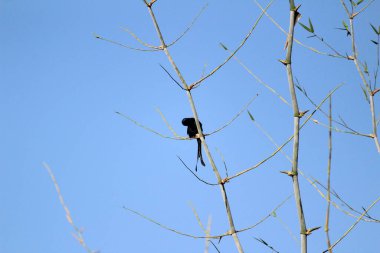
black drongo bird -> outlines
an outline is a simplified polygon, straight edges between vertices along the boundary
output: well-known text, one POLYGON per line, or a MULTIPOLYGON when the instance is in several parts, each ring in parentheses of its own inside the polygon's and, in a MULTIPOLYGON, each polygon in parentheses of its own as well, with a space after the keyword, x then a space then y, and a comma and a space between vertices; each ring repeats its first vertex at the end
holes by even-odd
MULTIPOLYGON (((196 122, 194 118, 185 118, 182 120, 182 124, 185 126, 187 126, 187 133, 190 138, 195 138, 198 133, 197 127, 196 126, 196 122)), ((197 162, 199 158, 200 160, 202 165, 205 166, 205 164, 203 160, 201 148, 201 141, 198 137, 197 139, 198 147, 197 158, 197 162)), ((200 127, 203 132, 202 124, 199 120, 200 127)))

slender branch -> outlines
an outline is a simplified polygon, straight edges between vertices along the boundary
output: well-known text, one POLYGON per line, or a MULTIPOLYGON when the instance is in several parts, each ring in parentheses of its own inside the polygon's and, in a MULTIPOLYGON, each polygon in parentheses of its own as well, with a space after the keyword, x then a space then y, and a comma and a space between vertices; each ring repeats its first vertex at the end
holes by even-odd
POLYGON ((329 153, 328 157, 327 174, 327 205, 325 223, 325 230, 326 234, 327 246, 329 249, 329 253, 332 253, 330 237, 329 232, 330 212, 330 207, 331 195, 330 191, 331 185, 330 187, 331 181, 330 183, 331 175, 331 169, 332 149, 332 100, 330 95, 329 100, 329 122, 328 143, 328 147, 329 153))
POLYGON ((228 168, 226 162, 222 153, 217 149, 217 151, 219 154, 221 158, 224 165, 226 176, 227 178, 228 176, 228 168))
POLYGON ((160 115, 163 120, 167 126, 168 128, 172 133, 175 137, 180 138, 180 137, 175 131, 168 121, 167 120, 163 113, 161 112, 159 108, 156 108, 156 110, 160 115))
POLYGON ((119 112, 115 112, 119 115, 125 118, 133 123, 138 126, 161 137, 163 138, 175 140, 191 140, 191 138, 180 136, 173 137, 164 135, 148 127, 143 125, 130 117, 126 115, 119 112))
MULTIPOLYGON (((206 236, 210 236, 211 228, 211 222, 212 220, 210 215, 208 218, 207 228, 205 228, 194 206, 190 203, 190 207, 191 207, 195 217, 198 223, 198 224, 205 234, 206 236)), ((210 242, 217 251, 218 252, 220 252, 218 248, 212 240, 209 239, 211 238, 205 238, 205 253, 209 252, 208 251, 209 245, 210 242)))
POLYGON ((365 210, 362 214, 350 227, 333 245, 323 252, 323 253, 327 252, 331 249, 332 249, 344 239, 352 230, 355 226, 359 223, 363 216, 365 216, 370 209, 379 201, 380 201, 380 197, 379 197, 366 209, 365 210))
POLYGON ((263 16, 265 11, 266 10, 270 7, 274 0, 271 0, 271 1, 262 12, 255 22, 251 29, 241 43, 229 57, 221 64, 215 68, 208 74, 197 81, 192 83, 190 86, 191 88, 194 87, 199 87, 200 84, 205 80, 211 76, 228 62, 243 46, 251 35, 254 30, 263 16))
MULTIPOLYGON (((306 179, 309 184, 313 186, 323 199, 324 198, 327 202, 327 196, 320 190, 316 184, 320 185, 321 187, 327 191, 327 188, 316 179, 314 178, 309 178, 299 167, 299 173, 306 179)), ((255 124, 271 142, 275 147, 279 148, 279 146, 270 134, 255 120, 254 122, 255 124)), ((328 201, 338 210, 349 216, 354 218, 358 218, 360 216, 357 216, 345 210, 339 205, 332 200, 328 201)), ((342 202, 342 204, 349 208, 352 211, 356 213, 361 214, 362 213, 358 211, 353 208, 346 202, 334 191, 330 193, 335 197, 342 202)), ((363 221, 370 222, 376 222, 376 223, 380 222, 380 221, 374 218, 366 216, 366 218, 362 218, 363 221)), ((292 160, 282 149, 281 151, 288 160, 290 162, 292 162, 292 160)))
POLYGON ((192 21, 187 27, 181 35, 176 38, 178 39, 176 39, 172 42, 167 45, 167 47, 169 47, 173 45, 179 41, 192 27, 200 16, 201 16, 204 11, 208 6, 208 4, 205 4, 196 16, 192 21))
MULTIPOLYGON (((163 114, 158 110, 159 113, 161 117, 164 121, 167 126, 168 126, 169 130, 173 133, 174 137, 165 135, 155 130, 140 123, 127 115, 124 114, 120 112, 114 112, 121 116, 130 121, 134 124, 138 126, 163 138, 175 140, 192 140, 195 138, 191 138, 184 136, 179 136, 170 125, 167 121, 163 114)), ((257 95, 251 99, 235 116, 221 127, 209 133, 205 133, 202 135, 207 136, 208 136, 220 131, 227 127, 241 115, 255 99, 258 95, 257 95)))
MULTIPOLYGON (((231 180, 244 174, 254 169, 255 169, 273 157, 279 152, 293 139, 294 135, 294 134, 291 136, 280 146, 271 154, 267 157, 253 166, 249 168, 239 172, 233 176, 228 177, 222 180, 226 182, 231 180)), ((302 129, 311 118, 319 109, 324 103, 328 98, 331 95, 339 88, 343 85, 339 85, 333 89, 321 102, 300 126, 300 130, 302 129)))
POLYGON ((121 43, 116 41, 111 40, 95 34, 95 38, 111 43, 128 49, 139 51, 148 52, 153 52, 161 50, 159 49, 144 49, 132 47, 121 43))
POLYGON ((60 202, 65 212, 67 220, 75 232, 73 235, 75 238, 80 244, 87 252, 88 253, 95 253, 95 251, 92 251, 88 246, 84 238, 82 230, 74 223, 71 213, 66 203, 65 202, 59 186, 56 179, 54 174, 50 167, 47 163, 43 163, 44 168, 46 169, 54 185, 60 202))
MULTIPOLYGON (((322 52, 312 47, 308 46, 304 44, 300 41, 295 38, 294 37, 294 41, 303 47, 316 53, 323 55, 334 57, 339 57, 339 58, 341 57, 337 55, 333 55, 323 52, 322 52)), ((276 27, 280 30, 286 35, 288 35, 287 31, 286 31, 280 26, 276 20, 275 21, 273 17, 271 17, 265 10, 265 14, 276 27)), ((264 11, 263 7, 259 4, 257 0, 254 0, 256 4, 260 9, 264 11)))
POLYGON ((150 218, 139 212, 124 206, 123 208, 127 211, 128 211, 137 215, 144 219, 157 225, 164 229, 175 233, 183 236, 190 237, 196 239, 202 239, 206 238, 213 239, 218 239, 225 236, 229 236, 230 235, 228 232, 223 234, 218 235, 200 236, 190 234, 179 231, 162 224, 151 218, 150 218))
POLYGON ((317 120, 313 120, 314 123, 321 126, 336 132, 348 134, 360 136, 369 138, 373 138, 374 137, 370 134, 366 134, 360 133, 356 131, 349 131, 340 129, 334 126, 333 125, 330 129, 330 126, 323 123, 317 120))
POLYGON ((246 228, 239 230, 236 231, 239 232, 243 232, 251 229, 257 226, 262 223, 267 219, 272 216, 273 216, 273 214, 289 200, 293 195, 294 194, 291 194, 285 199, 277 206, 266 216, 259 221, 255 224, 246 228))
POLYGON ((370 85, 368 83, 360 66, 360 64, 358 58, 358 54, 356 46, 355 38, 354 19, 355 15, 350 15, 347 11, 347 8, 343 0, 341 0, 342 4, 344 7, 349 16, 351 35, 351 43, 353 55, 353 59, 357 70, 362 81, 362 82, 366 88, 366 92, 369 97, 370 110, 371 114, 372 132, 373 137, 378 153, 380 153, 380 145, 377 132, 376 116, 375 107, 374 94, 371 89, 370 85))
POLYGON ((191 172, 192 174, 193 175, 200 181, 208 185, 215 186, 219 185, 219 183, 211 183, 206 181, 202 179, 188 167, 182 159, 178 156, 177 156, 179 160, 180 160, 187 170, 191 172))
POLYGON ((295 242, 299 245, 300 244, 299 239, 300 238, 297 238, 291 229, 283 219, 277 214, 274 215, 274 216, 284 228, 295 242))
MULTIPOLYGON (((332 119, 333 122, 349 130, 350 131, 342 130, 336 127, 332 127, 332 130, 343 133, 349 134, 366 137, 368 138, 372 138, 374 137, 370 134, 364 134, 359 132, 348 126, 346 122, 340 117, 339 117, 341 121, 342 122, 332 119)), ((298 85, 298 88, 301 92, 309 101, 309 102, 315 106, 316 106, 316 104, 310 97, 307 93, 305 89, 298 85)), ((315 123, 325 127, 330 128, 330 127, 322 123, 317 120, 313 120, 314 122, 315 123)), ((329 118, 328 114, 321 108, 319 108, 319 111, 323 113, 322 114, 328 118, 329 118)))
POLYGON ((347 6, 344 1, 345 0, 340 0, 341 3, 346 13, 349 17, 351 16, 350 12, 347 7, 347 6))
POLYGON ((125 28, 121 28, 128 33, 134 38, 141 44, 146 47, 149 48, 156 50, 156 51, 161 50, 160 47, 154 46, 147 43, 143 41, 135 34, 127 28, 123 27, 125 28))
MULTIPOLYGON (((239 64, 240 65, 258 82, 263 85, 263 86, 269 90, 274 94, 282 101, 286 104, 289 105, 290 105, 288 101, 279 93, 272 87, 263 81, 248 68, 236 55, 232 57, 236 60, 239 64)), ((220 45, 224 48, 222 49, 224 49, 230 53, 232 52, 223 44, 220 45)))
MULTIPOLYGON (((167 226, 133 209, 123 206, 124 210, 128 211, 139 216, 144 219, 159 226, 164 229, 175 233, 177 234, 196 239, 206 239, 204 238, 213 239, 220 239, 226 236, 233 236, 233 234, 230 230, 225 233, 217 235, 210 235, 202 236, 194 235, 187 233, 185 233, 167 226)), ((236 232, 234 233, 239 233, 247 231, 257 226, 262 223, 267 219, 281 207, 291 198, 293 194, 292 194, 285 199, 270 212, 270 213, 260 220, 253 225, 249 226, 249 227, 234 231, 236 232)))
POLYGON ((371 1, 366 4, 368 5, 366 5, 361 9, 352 15, 354 15, 356 16, 368 8, 375 0, 371 0, 371 1))
POLYGON ((249 106, 256 98, 258 95, 257 93, 256 96, 255 96, 240 110, 234 117, 221 127, 213 131, 208 134, 205 134, 205 136, 208 136, 216 133, 222 130, 228 126, 240 116, 249 106))
POLYGON ((286 66, 290 95, 291 93, 293 111, 294 131, 293 147, 292 170, 292 177, 294 193, 300 228, 301 244, 301 253, 307 253, 307 233, 306 223, 303 210, 300 189, 298 179, 298 166, 299 146, 300 116, 297 98, 295 90, 295 86, 293 77, 292 68, 291 61, 292 63, 292 57, 293 39, 295 23, 298 18, 299 14, 293 0, 289 0, 290 8, 290 13, 289 30, 287 40, 286 66))
POLYGON ((178 86, 183 90, 185 90, 179 83, 179 82, 174 79, 172 75, 167 71, 169 70, 166 70, 160 63, 160 66, 169 76, 177 85, 178 86))
MULTIPOLYGON (((173 59, 167 47, 159 26, 156 18, 151 6, 147 6, 151 17, 162 47, 168 59, 180 80, 186 92, 193 114, 197 128, 199 136, 206 154, 210 163, 214 173, 217 179, 218 183, 222 182, 221 177, 216 166, 212 157, 200 126, 199 119, 191 93, 186 81, 173 59)), ((231 210, 229 202, 224 184, 219 184, 222 197, 225 207, 225 209, 230 228, 229 231, 233 238, 237 249, 239 253, 243 253, 244 252, 236 231, 231 210)))

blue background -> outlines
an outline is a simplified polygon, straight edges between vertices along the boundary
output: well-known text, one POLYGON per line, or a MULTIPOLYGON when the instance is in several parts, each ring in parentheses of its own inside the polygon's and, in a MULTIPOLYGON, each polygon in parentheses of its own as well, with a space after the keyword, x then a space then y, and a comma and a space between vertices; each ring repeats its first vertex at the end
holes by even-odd
MULTIPOLYGON (((211 235, 227 232, 228 224, 218 187, 206 185, 198 181, 185 169, 176 156, 180 156, 192 169, 195 164, 196 142, 164 139, 138 127, 114 112, 119 111, 166 135, 171 134, 155 109, 160 109, 178 134, 185 136, 186 130, 181 124, 181 119, 192 115, 185 93, 176 86, 158 65, 161 64, 174 74, 163 52, 137 52, 96 39, 92 33, 135 47, 142 47, 121 28, 127 27, 148 43, 158 45, 158 40, 148 12, 142 1, 21 1, 1 0, 0 5, 0 40, 1 46, 0 69, 0 137, 0 252, 9 253, 44 252, 85 252, 72 235, 74 231, 67 221, 53 184, 42 164, 46 161, 53 170, 76 225, 82 229, 87 243, 91 249, 103 252, 203 252, 205 242, 174 234, 124 210, 124 206, 137 210, 166 225, 194 235, 203 235, 191 208, 195 207, 204 225, 212 217, 211 235)), ((261 12, 253 1, 157 1, 153 7, 166 41, 173 41, 207 2, 209 6, 188 34, 169 50, 189 84, 221 63, 229 54, 219 46, 220 41, 232 49, 238 46, 261 12)), ((260 94, 248 108, 257 121, 280 145, 292 135, 293 123, 292 110, 245 71, 234 59, 192 93, 206 134, 228 122, 253 96, 260 94)), ((362 133, 371 133, 370 112, 359 85, 360 79, 353 62, 316 54, 295 43, 293 59, 294 75, 317 104, 338 84, 345 83, 333 96, 333 115, 336 120, 340 115, 353 128, 362 133)), ((357 210, 370 205, 379 196, 380 158, 371 139, 333 132, 332 188, 357 210)), ((254 224, 267 215, 282 201, 293 192, 291 179, 278 172, 292 168, 285 157, 281 153, 260 167, 226 184, 237 229, 241 229, 254 224)), ((225 130, 206 138, 223 177, 224 171, 222 160, 216 149, 223 153, 230 176, 257 163, 272 153, 276 148, 244 113, 225 130)), ((267 17, 263 17, 253 35, 237 55, 253 72, 290 101, 285 67, 277 60, 286 58, 284 48, 286 37, 267 17)), ((253 238, 262 238, 280 252, 298 252, 299 229, 293 197, 264 223, 253 229, 238 235, 246 252, 272 252, 253 238), (295 235, 294 241, 288 230, 295 235)), ((306 24, 310 16, 316 31, 340 52, 351 54, 350 38, 337 29, 347 17, 339 1, 301 1, 301 22, 306 24)), ((314 177, 325 184, 326 178, 328 133, 327 129, 310 121, 301 131, 300 168, 310 177, 314 177)), ((369 24, 379 25, 380 2, 376 1, 355 19, 359 57, 367 61, 371 72, 376 68, 376 47, 370 40, 376 37, 369 24)), ((380 252, 379 224, 361 222, 333 252, 380 252)), ((324 225, 326 202, 302 176, 301 189, 308 228, 324 225)), ((330 230, 332 242, 336 241, 355 220, 332 207, 330 230)), ((287 31, 289 11, 288 1, 276 1, 268 11, 287 31)), ((321 252, 327 248, 323 228, 309 236, 309 252, 321 252)), ((330 50, 300 27, 296 26, 296 37, 304 43, 325 52, 330 50)), ((211 168, 208 164, 198 169, 198 175, 205 180, 216 182, 211 168)), ((218 246, 221 252, 236 252, 232 238, 223 238, 218 246)), ((302 94, 298 92, 300 110, 315 109, 302 94)), ((375 217, 380 218, 380 207, 376 206, 369 213, 375 217)), ((327 124, 327 118, 318 112, 314 118, 327 124)), ((291 156, 291 144, 283 150, 291 156)))

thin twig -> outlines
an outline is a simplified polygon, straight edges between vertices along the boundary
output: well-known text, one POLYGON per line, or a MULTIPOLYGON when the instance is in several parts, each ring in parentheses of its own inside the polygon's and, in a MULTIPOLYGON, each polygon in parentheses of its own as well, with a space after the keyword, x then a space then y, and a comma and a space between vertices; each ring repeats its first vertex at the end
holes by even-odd
MULTIPOLYGON (((362 82, 366 88, 366 93, 368 97, 369 95, 369 100, 371 116, 372 130, 373 139, 375 143, 378 153, 380 153, 380 145, 377 133, 376 115, 375 108, 375 104, 374 95, 368 82, 364 75, 362 68, 360 67, 360 63, 358 57, 358 53, 355 38, 356 35, 354 27, 354 17, 357 15, 351 14, 350 16, 350 13, 347 8, 343 0, 341 0, 341 2, 346 11, 349 18, 350 24, 351 40, 351 44, 353 56, 353 60, 362 82)), ((371 1, 369 4, 372 3, 371 1)))
POLYGON ((208 6, 208 4, 205 4, 189 25, 187 27, 181 35, 176 38, 178 39, 176 39, 172 42, 167 45, 167 47, 169 47, 173 45, 177 42, 190 30, 197 20, 202 14, 204 11, 208 6))
POLYGON ((191 172, 198 180, 208 185, 215 186, 220 184, 217 183, 211 183, 206 181, 202 179, 188 167, 182 159, 178 156, 177 156, 179 160, 180 160, 187 170, 191 172))
POLYGON ((300 229, 301 245, 301 253, 307 253, 307 233, 306 222, 302 205, 302 200, 301 196, 299 183, 298 178, 298 168, 299 146, 300 118, 300 114, 295 87, 292 68, 292 52, 294 37, 294 29, 296 21, 299 18, 298 7, 295 7, 294 0, 289 0, 290 10, 289 19, 290 17, 289 26, 289 30, 286 42, 287 50, 285 62, 288 80, 289 90, 291 96, 293 111, 294 132, 293 145, 292 170, 292 177, 293 187, 298 217, 300 229))
MULTIPOLYGON (((206 239, 204 238, 213 239, 218 239, 222 238, 226 236, 233 236, 232 232, 230 231, 226 231, 228 232, 218 235, 212 235, 200 236, 182 232, 178 230, 171 228, 147 216, 137 211, 127 207, 123 206, 125 210, 135 214, 148 221, 157 225, 166 230, 173 232, 177 234, 196 239, 206 239)), ((291 198, 293 194, 289 196, 278 205, 267 215, 259 221, 249 227, 234 231, 236 232, 234 233, 239 233, 247 231, 257 226, 262 223, 271 216, 277 210, 291 198)))
POLYGON ((222 153, 217 149, 216 149, 220 156, 224 165, 226 177, 228 177, 228 168, 226 162, 222 153))
POLYGON ((175 233, 183 236, 190 237, 196 239, 202 239, 207 238, 214 239, 218 239, 221 237, 227 236, 231 235, 229 233, 225 233, 220 235, 199 236, 186 233, 185 233, 169 227, 160 223, 153 219, 148 217, 143 214, 139 212, 124 206, 123 208, 127 211, 131 212, 139 216, 144 219, 149 221, 159 226, 164 229, 175 233))
POLYGON ((179 82, 174 79, 172 75, 167 71, 169 70, 166 70, 160 63, 160 66, 169 76, 182 90, 186 90, 179 84, 179 82))
MULTIPOLYGON (((233 176, 227 177, 229 178, 224 179, 224 181, 230 181, 230 180, 242 175, 254 169, 255 169, 264 163, 269 160, 273 157, 279 152, 293 139, 294 135, 292 135, 280 146, 271 154, 267 157, 253 166, 238 173, 233 176)), ((337 89, 341 87, 343 85, 339 85, 333 89, 321 102, 300 126, 300 131, 304 126, 311 118, 315 113, 323 104, 328 98, 328 96, 329 96, 334 93, 337 89)))
POLYGON ((371 1, 366 4, 368 5, 366 5, 361 9, 352 15, 354 15, 356 16, 368 8, 375 0, 371 0, 371 1))
POLYGON ((228 126, 240 116, 249 106, 256 98, 258 95, 257 93, 256 96, 255 96, 240 110, 234 117, 221 127, 213 131, 208 134, 205 134, 205 136, 208 136, 216 133, 222 130, 228 126))
MULTIPOLYGON (((327 196, 320 190, 316 184, 320 185, 321 187, 327 191, 327 188, 316 179, 312 177, 310 179, 299 167, 299 173, 306 179, 309 184, 313 186, 323 199, 324 198, 327 202, 327 196)), ((255 120, 254 119, 254 123, 259 130, 263 132, 263 133, 271 142, 276 148, 280 147, 269 133, 255 120)), ((345 210, 339 205, 332 200, 330 200, 330 203, 338 210, 349 216, 354 218, 358 218, 359 217, 345 210)), ((346 202, 335 192, 334 191, 330 193, 335 197, 351 210, 353 212, 361 214, 361 213, 353 208, 346 202)), ((362 219, 363 221, 370 222, 374 222, 379 223, 380 221, 374 218, 365 216, 369 219, 363 218, 362 219)), ((283 150, 279 151, 285 156, 291 164, 292 160, 283 150)))
POLYGON ((167 126, 168 128, 172 133, 175 137, 180 138, 180 137, 175 131, 168 121, 167 120, 163 113, 161 112, 159 108, 156 108, 156 110, 160 115, 163 120, 167 126))
POLYGON ((149 48, 153 49, 157 51, 157 50, 161 50, 161 48, 156 46, 151 45, 143 41, 135 34, 127 28, 123 27, 125 28, 121 28, 128 33, 134 38, 141 44, 146 47, 149 48))
POLYGON ((332 151, 332 100, 331 95, 329 98, 329 121, 328 142, 328 147, 329 153, 328 157, 327 174, 327 205, 325 223, 325 229, 327 244, 328 249, 329 247, 329 253, 332 253, 330 237, 329 232, 330 214, 331 188, 331 171, 332 151))
POLYGON ((127 119, 136 125, 142 128, 159 136, 163 138, 165 138, 175 140, 190 140, 192 139, 187 137, 181 136, 173 137, 164 135, 148 127, 143 125, 130 117, 126 115, 119 112, 114 112, 121 116, 127 119))
POLYGON ((119 42, 108 39, 103 37, 99 35, 94 34, 95 38, 111 43, 128 49, 139 51, 148 52, 153 52, 161 50, 159 49, 145 49, 137 48, 126 45, 119 42))
POLYGON ((277 214, 276 214, 272 217, 275 217, 288 233, 294 241, 295 242, 299 245, 300 243, 299 238, 297 238, 291 229, 281 217, 277 214))
MULTIPOLYGON (((324 52, 322 52, 312 47, 308 46, 304 44, 300 41, 298 39, 294 38, 294 41, 303 47, 312 51, 319 54, 333 57, 337 57, 339 56, 329 54, 324 52)), ((269 14, 265 11, 265 15, 269 18, 274 25, 286 35, 288 35, 288 34, 269 14)), ((254 0, 257 6, 262 10, 264 10, 262 6, 256 1, 258 0, 254 0)))
MULTIPOLYGON (((257 81, 269 90, 274 94, 279 97, 279 99, 285 103, 285 104, 290 105, 288 101, 272 87, 263 81, 248 68, 236 55, 233 56, 234 60, 235 60, 257 81)), ((224 49, 230 53, 232 52, 223 44, 221 44, 223 48, 224 49)))
POLYGON ((254 24, 246 36, 241 43, 233 52, 229 57, 227 57, 225 61, 221 64, 215 68, 208 74, 197 81, 192 83, 190 86, 191 88, 194 87, 199 87, 200 84, 205 80, 211 76, 228 62, 244 45, 248 39, 251 35, 254 30, 263 16, 265 11, 270 7, 274 0, 271 0, 271 1, 262 12, 255 22, 254 24))
POLYGON ((73 233, 74 238, 78 241, 83 248, 89 253, 95 253, 95 251, 92 251, 88 246, 84 238, 83 233, 81 229, 77 227, 73 220, 71 213, 66 203, 65 202, 59 186, 56 179, 54 174, 50 167, 47 163, 43 163, 44 168, 46 169, 54 185, 60 202, 65 212, 67 221, 68 221, 72 228, 74 229, 75 233, 73 233))
MULTIPOLYGON (((217 179, 218 183, 222 182, 219 172, 212 157, 207 144, 204 137, 203 132, 200 126, 198 114, 195 105, 192 95, 190 91, 195 84, 189 87, 186 81, 180 71, 177 65, 171 55, 168 49, 161 31, 160 26, 159 26, 153 10, 152 11, 151 5, 147 4, 148 10, 161 43, 161 46, 168 59, 180 80, 183 86, 186 91, 196 125, 199 136, 199 140, 200 139, 208 159, 215 175, 217 179)), ((241 244, 235 228, 233 217, 229 202, 224 184, 219 184, 220 188, 230 229, 229 228, 229 232, 232 236, 236 247, 239 253, 243 253, 244 251, 241 244)), ((205 80, 206 76, 201 80, 205 80)), ((211 77, 211 74, 207 75, 211 77)))
POLYGON ((267 219, 272 216, 273 216, 273 212, 274 213, 288 201, 293 195, 294 194, 291 194, 272 210, 268 215, 264 217, 253 225, 246 228, 245 229, 237 230, 237 232, 243 232, 251 229, 257 226, 262 223, 267 219))
POLYGON ((331 249, 333 248, 343 240, 352 230, 355 226, 359 223, 363 216, 365 216, 370 209, 379 201, 380 201, 380 197, 379 197, 366 209, 365 210, 362 214, 350 227, 333 245, 323 252, 323 253, 327 252, 331 249))

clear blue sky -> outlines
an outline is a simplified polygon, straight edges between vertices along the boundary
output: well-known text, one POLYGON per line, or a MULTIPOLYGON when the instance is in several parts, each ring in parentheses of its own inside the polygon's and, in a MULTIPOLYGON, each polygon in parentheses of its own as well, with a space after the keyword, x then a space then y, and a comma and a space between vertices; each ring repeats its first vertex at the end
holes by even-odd
MULTIPOLYGON (((90 248, 104 253, 133 252, 203 252, 204 241, 183 237, 163 229, 124 210, 123 205, 139 211, 166 225, 187 233, 203 235, 190 206, 195 207, 203 223, 207 224, 208 215, 212 217, 212 234, 223 234, 228 228, 219 188, 200 183, 184 168, 176 156, 180 156, 192 169, 195 163, 196 142, 164 139, 136 126, 114 112, 119 111, 160 132, 171 135, 155 108, 159 107, 178 134, 185 135, 187 130, 181 125, 181 119, 192 115, 186 96, 159 67, 160 63, 174 74, 163 52, 136 52, 94 38, 93 33, 131 46, 140 47, 122 28, 127 27, 147 42, 157 45, 158 41, 149 15, 142 1, 21 1, 1 0, 0 5, 0 117, 0 253, 85 252, 72 235, 73 229, 67 222, 52 182, 41 162, 47 162, 53 169, 75 223, 83 229, 86 241, 90 248)), ((170 49, 188 82, 193 82, 224 60, 228 54, 218 44, 222 42, 232 49, 238 45, 261 12, 253 1, 169 1, 157 0, 154 9, 167 41, 174 40, 207 2, 208 7, 189 33, 170 49)), ((235 60, 231 61, 192 93, 206 134, 228 122, 254 95, 260 94, 248 108, 258 122, 281 145, 292 133, 292 110, 248 74, 235 60)), ((317 104, 338 84, 345 83, 333 96, 333 115, 337 120, 339 115, 353 128, 364 133, 371 133, 370 111, 359 86, 360 80, 352 62, 316 54, 296 44, 294 48, 293 63, 295 76, 317 104)), ((379 196, 380 158, 371 139, 333 132, 332 188, 357 210, 368 206, 379 196)), ((238 230, 253 225, 293 192, 290 179, 278 171, 290 169, 290 165, 282 153, 265 164, 226 185, 238 230)), ((232 125, 217 134, 207 137, 208 144, 223 175, 224 169, 218 150, 222 153, 232 175, 257 163, 276 149, 244 112, 232 125)), ((257 75, 289 100, 288 84, 284 67, 278 60, 285 58, 285 35, 273 25, 267 17, 263 17, 253 35, 237 56, 257 75)), ((262 238, 280 252, 298 252, 299 245, 289 234, 290 229, 298 240, 299 228, 292 197, 277 213, 277 218, 272 217, 256 228, 239 235, 246 252, 272 252, 253 238, 262 238)), ((350 52, 350 41, 343 31, 337 30, 347 18, 339 1, 301 1, 301 23, 311 18, 316 32, 342 53, 350 52)), ((328 133, 326 128, 309 122, 301 132, 300 167, 306 174, 326 183, 328 133)), ((367 61, 371 71, 375 68, 376 50, 370 40, 376 38, 369 24, 380 25, 380 3, 376 0, 357 20, 359 56, 367 61)), ((361 222, 337 248, 335 252, 379 252, 379 224, 361 222)), ((323 226, 326 203, 309 183, 301 177, 301 188, 308 227, 323 226)), ((355 220, 332 207, 331 224, 332 241, 338 239, 355 220)), ((284 29, 288 27, 288 1, 276 1, 268 11, 284 29)), ((320 252, 326 249, 324 230, 320 229, 309 237, 309 252, 320 252)), ((309 34, 297 25, 296 38, 326 53, 330 50, 316 40, 306 38, 309 34)), ((198 176, 209 181, 216 181, 208 163, 198 169, 198 176)), ((236 252, 231 238, 224 238, 218 245, 221 252, 236 252)), ((299 101, 301 110, 315 109, 300 92, 299 101)), ((380 218, 380 205, 369 211, 372 216, 380 218)), ((323 115, 316 113, 315 119, 328 123, 323 115)), ((290 144, 283 150, 291 155, 290 144)))

